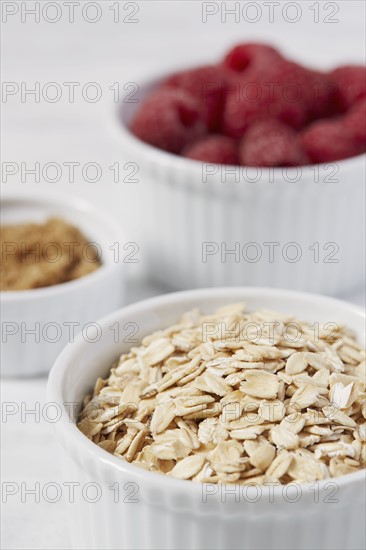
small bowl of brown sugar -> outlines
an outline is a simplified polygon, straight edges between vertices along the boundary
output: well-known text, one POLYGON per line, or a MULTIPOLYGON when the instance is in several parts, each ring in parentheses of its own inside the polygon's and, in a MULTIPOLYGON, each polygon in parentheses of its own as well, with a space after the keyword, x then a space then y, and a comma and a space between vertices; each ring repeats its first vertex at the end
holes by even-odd
POLYGON ((61 218, 54 217, 40 223, 25 223, 0 226, 1 258, 1 280, 0 287, 2 291, 23 290, 46 287, 74 280, 93 272, 102 265, 97 246, 88 240, 78 228, 61 218))
POLYGON ((56 193, 4 193, 1 203, 0 250, 0 285, 1 293, 2 329, 1 376, 31 376, 47 373, 60 350, 80 332, 88 339, 88 332, 97 325, 96 320, 123 304, 124 278, 124 263, 115 259, 115 243, 123 241, 123 232, 118 223, 85 200, 56 193))

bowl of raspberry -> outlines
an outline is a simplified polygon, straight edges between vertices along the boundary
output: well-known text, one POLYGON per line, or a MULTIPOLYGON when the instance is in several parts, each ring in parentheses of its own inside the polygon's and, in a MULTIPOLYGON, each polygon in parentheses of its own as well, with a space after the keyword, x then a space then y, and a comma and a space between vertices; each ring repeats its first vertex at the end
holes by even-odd
POLYGON ((216 63, 171 73, 139 87, 138 102, 118 104, 117 129, 125 157, 139 164, 141 183, 144 187, 144 208, 145 245, 151 277, 171 289, 227 285, 259 285, 299 289, 336 295, 357 290, 365 281, 364 240, 365 218, 366 68, 361 65, 344 65, 324 71, 303 66, 268 44, 244 43, 234 47, 216 63))

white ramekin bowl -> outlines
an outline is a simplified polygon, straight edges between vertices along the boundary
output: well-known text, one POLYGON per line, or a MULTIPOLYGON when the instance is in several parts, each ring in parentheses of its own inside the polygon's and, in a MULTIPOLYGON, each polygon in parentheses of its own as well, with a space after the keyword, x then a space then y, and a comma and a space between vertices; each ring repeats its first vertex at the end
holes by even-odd
POLYGON ((75 414, 83 398, 92 388, 98 376, 105 376, 114 360, 150 332, 173 324, 185 310, 196 307, 207 313, 226 303, 244 300, 248 309, 265 308, 287 312, 309 321, 346 323, 363 340, 365 316, 360 308, 334 299, 289 291, 258 288, 217 288, 176 293, 147 300, 122 309, 101 320, 102 337, 94 343, 87 343, 80 336, 62 352, 50 374, 47 399, 58 408, 57 420, 54 424, 58 438, 72 460, 68 466, 68 480, 77 487, 70 511, 70 536, 73 549, 173 549, 177 550, 224 549, 279 549, 356 550, 364 547, 365 471, 312 484, 240 489, 232 485, 215 486, 177 480, 141 469, 108 453, 87 439, 75 426, 75 414), (120 338, 116 339, 112 326, 121 326, 120 338), (134 337, 129 336, 134 326, 134 337))
POLYGON ((1 375, 7 377, 30 376, 48 373, 56 357, 67 343, 73 340, 80 330, 86 339, 93 324, 102 316, 123 305, 125 274, 125 265, 121 262, 116 262, 114 257, 115 243, 121 241, 123 234, 119 224, 106 214, 82 199, 65 196, 59 193, 28 192, 3 192, 1 203, 1 214, 2 224, 45 221, 49 216, 58 216, 73 224, 81 230, 89 240, 96 244, 101 254, 102 266, 92 273, 72 281, 52 286, 30 290, 1 292, 1 330, 2 334, 1 357, 1 375))
POLYGON ((356 290, 365 282, 364 250, 365 246, 365 155, 337 162, 297 168, 260 169, 204 164, 159 150, 135 138, 128 128, 132 117, 143 101, 162 79, 156 79, 142 85, 132 102, 121 102, 113 113, 114 136, 120 143, 124 158, 139 164, 139 179, 144 188, 144 200, 140 203, 144 213, 144 237, 149 273, 157 282, 176 290, 208 286, 260 285, 318 292, 335 295, 356 290))

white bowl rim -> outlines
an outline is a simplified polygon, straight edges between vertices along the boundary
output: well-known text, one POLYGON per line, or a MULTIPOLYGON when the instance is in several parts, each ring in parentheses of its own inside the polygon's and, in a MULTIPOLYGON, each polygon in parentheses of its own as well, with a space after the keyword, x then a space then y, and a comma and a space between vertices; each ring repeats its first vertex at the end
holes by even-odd
MULTIPOLYGON (((74 211, 83 211, 94 217, 97 223, 102 224, 110 228, 116 235, 117 240, 124 234, 123 229, 114 217, 97 207, 87 200, 81 197, 72 195, 69 199, 58 191, 51 190, 46 191, 40 190, 24 191, 18 190, 5 190, 2 193, 1 201, 25 201, 36 204, 56 204, 74 211)), ((102 262, 101 266, 93 272, 78 278, 74 280, 49 286, 25 290, 1 291, 1 296, 0 298, 2 303, 36 300, 45 297, 61 295, 78 288, 83 285, 89 286, 106 276, 120 265, 118 262, 114 263, 106 261, 102 262)))
MULTIPOLYGON (((68 417, 67 411, 63 404, 62 382, 68 370, 73 367, 73 356, 86 344, 80 333, 72 343, 67 345, 57 359, 50 372, 47 387, 47 402, 57 403, 62 409, 61 419, 55 424, 56 431, 62 431, 72 444, 94 461, 101 461, 113 471, 129 475, 131 479, 173 491, 177 489, 198 493, 202 490, 202 484, 186 480, 175 479, 163 474, 149 471, 114 456, 101 448, 86 437, 68 417)), ((229 299, 238 299, 238 293, 243 293, 243 298, 259 295, 264 296, 281 296, 306 302, 312 300, 324 306, 337 306, 349 312, 359 316, 365 320, 365 311, 360 307, 341 300, 316 294, 265 287, 218 287, 199 289, 170 293, 140 301, 116 311, 106 316, 98 322, 101 329, 108 326, 121 316, 129 315, 163 305, 179 303, 183 300, 198 299, 213 299, 220 296, 229 299)), ((325 487, 328 482, 337 483, 339 487, 362 481, 366 483, 366 468, 357 472, 334 478, 328 478, 317 482, 320 490, 325 487)), ((300 484, 301 490, 309 494, 314 482, 300 484)), ((274 496, 280 496, 284 486, 272 487, 274 496)), ((271 487, 261 486, 262 491, 269 491, 271 487)))
MULTIPOLYGON (((188 169, 192 174, 201 172, 203 164, 216 165, 216 163, 206 163, 180 156, 151 145, 138 138, 131 132, 129 128, 119 116, 122 110, 127 111, 131 103, 120 101, 114 104, 117 106, 114 110, 114 134, 119 133, 119 137, 124 137, 130 144, 133 148, 142 148, 141 152, 154 161, 164 165, 172 165, 177 169, 188 169)), ((362 160, 366 160, 366 152, 361 154, 335 161, 290 167, 257 167, 263 173, 273 173, 274 176, 279 176, 286 169, 286 173, 293 174, 299 170, 311 169, 315 167, 325 170, 329 167, 335 165, 346 168, 351 164, 362 160)), ((142 83, 139 90, 156 85, 164 79, 182 70, 198 68, 195 66, 185 66, 169 71, 166 69, 154 76, 146 77, 146 74, 141 80, 142 83)), ((217 166, 224 166, 227 171, 236 169, 237 170, 257 168, 237 165, 227 165, 217 164, 217 166)), ((291 185, 295 185, 298 181, 290 182, 291 185)), ((248 183, 252 185, 252 183, 244 181, 242 184, 248 183)))

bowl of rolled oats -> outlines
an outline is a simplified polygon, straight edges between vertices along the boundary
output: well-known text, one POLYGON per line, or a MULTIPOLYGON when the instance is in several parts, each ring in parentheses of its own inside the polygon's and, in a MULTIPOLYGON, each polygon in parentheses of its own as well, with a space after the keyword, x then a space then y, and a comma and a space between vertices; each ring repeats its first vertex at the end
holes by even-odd
POLYGON ((1 215, 2 223, 0 229, 1 253, 0 271, 1 276, 2 345, 1 350, 1 374, 8 377, 31 376, 48 373, 55 359, 66 344, 74 339, 77 333, 82 332, 86 338, 89 326, 118 306, 122 305, 125 271, 123 263, 115 262, 114 253, 110 247, 121 239, 121 229, 118 223, 85 200, 52 192, 13 192, 4 193, 1 203, 1 215))
POLYGON ((365 507, 366 422, 364 312, 356 306, 321 296, 264 288, 218 288, 175 293, 147 300, 124 308, 101 321, 99 337, 92 344, 79 337, 62 352, 50 374, 47 399, 60 406, 60 419, 55 424, 57 436, 72 460, 67 467, 83 487, 93 483, 98 490, 98 500, 78 499, 79 518, 71 530, 73 548, 256 548, 260 549, 295 548, 362 548, 364 543, 363 522, 365 507))

